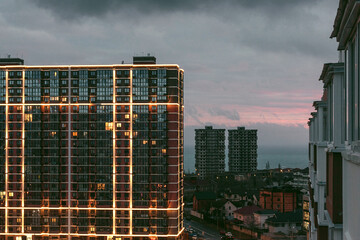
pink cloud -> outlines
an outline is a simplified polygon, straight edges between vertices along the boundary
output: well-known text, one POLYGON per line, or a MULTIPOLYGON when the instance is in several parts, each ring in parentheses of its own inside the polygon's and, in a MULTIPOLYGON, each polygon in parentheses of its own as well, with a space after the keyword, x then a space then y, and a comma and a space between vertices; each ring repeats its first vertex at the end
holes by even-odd
POLYGON ((312 107, 309 103, 306 108, 305 104, 299 104, 299 106, 295 106, 291 108, 264 106, 251 106, 229 105, 224 106, 204 105, 193 107, 192 113, 186 114, 185 117, 185 122, 186 126, 196 126, 208 124, 221 125, 231 127, 235 127, 241 125, 246 125, 258 123, 268 123, 286 126, 307 126, 307 121, 309 117, 309 112, 312 112, 312 107), (225 114, 214 114, 214 112, 227 112, 233 114, 238 114, 239 118, 230 118, 225 114), (218 111, 214 111, 213 109, 218 109, 218 111))

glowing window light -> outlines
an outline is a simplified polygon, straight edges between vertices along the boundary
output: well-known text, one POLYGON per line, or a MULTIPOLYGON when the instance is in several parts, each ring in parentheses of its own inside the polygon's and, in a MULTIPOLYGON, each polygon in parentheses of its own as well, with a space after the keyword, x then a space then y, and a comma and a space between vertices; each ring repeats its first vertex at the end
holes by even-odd
POLYGON ((105 190, 105 184, 104 183, 101 183, 97 184, 97 190, 105 190))
POLYGON ((105 125, 105 130, 110 131, 114 130, 113 129, 113 123, 111 122, 106 122, 105 125))
POLYGON ((25 114, 24 117, 24 121, 27 122, 32 122, 32 114, 25 114))
POLYGON ((121 123, 117 123, 116 126, 117 128, 121 128, 122 124, 121 123))

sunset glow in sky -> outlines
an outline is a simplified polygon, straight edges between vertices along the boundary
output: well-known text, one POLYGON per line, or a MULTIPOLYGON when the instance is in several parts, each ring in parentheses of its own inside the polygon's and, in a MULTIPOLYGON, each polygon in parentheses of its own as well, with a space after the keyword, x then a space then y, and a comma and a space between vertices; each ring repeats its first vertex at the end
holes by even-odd
POLYGON ((26 65, 47 64, 111 64, 132 61, 132 56, 150 53, 155 55, 159 63, 177 63, 185 70, 185 145, 193 145, 193 129, 211 125, 216 127, 231 128, 242 126, 259 129, 259 145, 287 145, 307 144, 307 120, 313 110, 312 101, 321 99, 322 85, 318 80, 324 63, 337 61, 336 40, 329 39, 339 0, 226 0, 222 1, 208 0, 197 1, 189 0, 176 1, 166 0, 149 1, 145 0, 120 1, 116 0, 65 0, 59 1, 37 0, 2 0, 0 4, 0 15, 1 35, 0 56, 4 57, 10 54, 15 57, 24 57, 26 65))

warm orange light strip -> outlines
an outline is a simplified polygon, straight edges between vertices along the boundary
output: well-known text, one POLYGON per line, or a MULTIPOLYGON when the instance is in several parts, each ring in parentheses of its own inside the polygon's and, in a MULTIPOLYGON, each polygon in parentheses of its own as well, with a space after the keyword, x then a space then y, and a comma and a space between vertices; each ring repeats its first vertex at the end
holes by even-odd
MULTIPOLYGON (((178 237, 183 233, 184 229, 184 228, 177 234, 158 235, 148 235, 136 234, 120 235, 114 234, 116 235, 102 234, 94 234, 90 233, 88 234, 84 234, 74 233, 70 235, 72 236, 95 236, 93 237, 99 236, 103 236, 126 237, 178 237)), ((27 236, 65 236, 69 234, 63 233, 58 233, 54 234, 48 233, 41 233, 37 234, 24 234, 27 236)), ((19 236, 19 233, 0 233, 0 236, 5 235, 19 236)))
MULTIPOLYGON (((22 192, 21 198, 22 196, 22 207, 26 206, 25 205, 24 203, 25 195, 25 190, 24 188, 25 184, 24 185, 25 177, 25 155, 24 157, 25 151, 25 121, 25 105, 24 107, 25 99, 25 71, 23 71, 22 74, 22 119, 22 148, 21 152, 22 156, 22 181, 22 188, 21 186, 22 191, 21 194, 22 192)), ((22 224, 22 228, 21 226, 22 232, 23 234, 24 232, 24 221, 25 223, 24 209, 22 209, 21 214, 22 212, 22 219, 21 217, 22 224)))
POLYGON ((116 205, 116 130, 115 132, 116 126, 116 114, 115 87, 116 86, 115 69, 113 71, 113 234, 116 234, 116 209, 115 211, 116 205))
POLYGON ((71 101, 70 97, 71 93, 71 67, 69 67, 68 72, 68 125, 67 123, 68 131, 68 240, 71 240, 71 235, 70 237, 71 231, 71 111, 70 109, 71 105, 71 101))
MULTIPOLYGON (((180 181, 180 167, 181 163, 180 158, 180 150, 181 128, 181 121, 180 123, 181 118, 180 105, 178 105, 178 125, 178 131, 177 136, 178 136, 177 140, 178 144, 178 167, 177 165, 178 171, 177 175, 178 181, 179 183, 180 181)), ((179 229, 179 226, 182 227, 181 214, 181 209, 179 209, 177 214, 178 216, 177 220, 178 224, 177 223, 179 229)), ((179 189, 180 191, 178 194, 178 208, 180 208, 181 194, 180 195, 181 189, 179 189)), ((180 78, 178 74, 178 76, 178 81, 180 78)), ((180 186, 179 184, 178 187, 180 186)))
MULTIPOLYGON (((21 104, 17 103, 13 103, 10 105, 17 106, 24 106, 22 105, 29 106, 47 106, 51 105, 58 106, 67 106, 72 104, 70 103, 27 103, 21 104)), ((77 105, 79 106, 83 105, 114 105, 114 103, 77 103, 73 105, 77 105)), ((156 105, 171 105, 177 106, 180 104, 176 103, 156 103, 156 105)), ((154 103, 132 103, 135 105, 155 105, 154 103)), ((131 103, 115 103, 116 106, 121 106, 128 105, 131 103)), ((0 106, 5 106, 8 104, 1 103, 0 106)))
MULTIPOLYGON (((67 207, 6 207, 0 207, 0 209, 4 209, 19 210, 24 209, 29 210, 33 209, 35 210, 39 209, 50 210, 64 210, 69 208, 67 207)), ((161 211, 176 211, 180 209, 180 207, 176 208, 131 208, 134 210, 142 210, 161 211)), ((109 211, 113 210, 113 207, 109 208, 91 207, 73 207, 70 209, 77 210, 109 210, 109 211)), ((118 211, 129 210, 129 208, 116 208, 114 209, 118 211)), ((175 192, 177 191, 172 191, 175 192)))
POLYGON ((6 127, 5 125, 5 194, 5 233, 8 233, 8 130, 8 109, 9 111, 8 102, 8 72, 7 70, 5 74, 6 84, 6 95, 5 120, 6 127))
POLYGON ((130 217, 130 235, 132 235, 133 221, 133 174, 133 69, 131 69, 130 72, 130 164, 129 171, 130 177, 129 175, 130 185, 130 203, 129 205, 130 209, 129 213, 130 217))
POLYGON ((183 71, 178 64, 113 64, 111 65, 36 65, 32 66, 28 65, 14 65, 0 66, 0 69, 26 69, 26 70, 43 68, 46 69, 54 69, 58 70, 58 68, 60 68, 64 69, 69 68, 69 69, 74 68, 75 72, 79 68, 104 68, 111 69, 115 68, 120 70, 125 68, 129 69, 130 68, 157 68, 161 67, 168 68, 177 68, 181 71, 183 71))

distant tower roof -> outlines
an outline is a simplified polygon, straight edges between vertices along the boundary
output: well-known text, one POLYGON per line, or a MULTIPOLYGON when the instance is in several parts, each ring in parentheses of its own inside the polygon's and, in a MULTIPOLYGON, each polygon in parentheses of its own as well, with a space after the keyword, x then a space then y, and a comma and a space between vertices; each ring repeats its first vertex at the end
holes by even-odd
POLYGON ((151 57, 149 53, 147 56, 134 56, 133 59, 133 64, 156 64, 156 57, 152 56, 151 57))
POLYGON ((8 58, 0 58, 0 66, 13 65, 24 65, 24 60, 20 58, 11 58, 10 54, 8 58))

